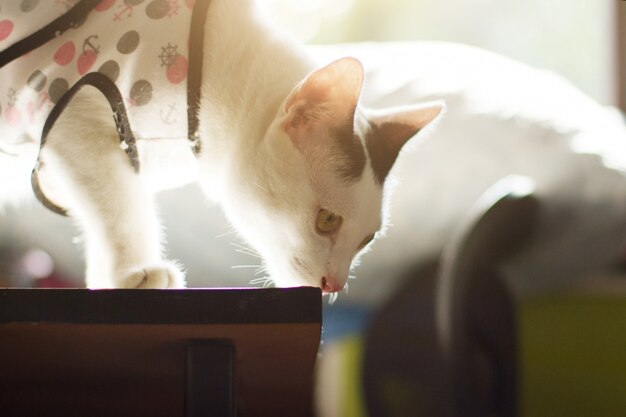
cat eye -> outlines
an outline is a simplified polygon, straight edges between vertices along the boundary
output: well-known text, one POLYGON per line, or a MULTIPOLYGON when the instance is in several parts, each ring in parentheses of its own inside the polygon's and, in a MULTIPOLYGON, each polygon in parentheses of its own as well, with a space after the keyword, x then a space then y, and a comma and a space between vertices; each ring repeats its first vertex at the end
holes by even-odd
POLYGON ((361 250, 371 242, 373 241, 376 235, 377 234, 373 233, 365 238, 358 247, 358 250, 361 250))
POLYGON ((323 233, 330 233, 338 230, 342 223, 343 218, 341 216, 334 213, 329 210, 325 209, 320 209, 317 217, 316 224, 316 228, 318 232, 323 233))

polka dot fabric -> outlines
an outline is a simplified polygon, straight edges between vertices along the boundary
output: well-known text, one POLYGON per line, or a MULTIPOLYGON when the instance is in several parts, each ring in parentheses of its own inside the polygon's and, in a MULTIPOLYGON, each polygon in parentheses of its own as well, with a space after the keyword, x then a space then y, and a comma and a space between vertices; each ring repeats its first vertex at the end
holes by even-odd
MULTIPOLYGON (((34 138, 40 138, 44 124, 51 110, 71 87, 87 74, 97 72, 112 80, 123 98, 130 125, 136 139, 187 139, 187 94, 188 48, 193 0, 102 0, 85 18, 60 35, 34 50, 0 68, 0 140, 15 143, 26 134, 34 138)), ((13 0, 0 3, 0 51, 29 36, 72 8, 79 0, 13 0)))

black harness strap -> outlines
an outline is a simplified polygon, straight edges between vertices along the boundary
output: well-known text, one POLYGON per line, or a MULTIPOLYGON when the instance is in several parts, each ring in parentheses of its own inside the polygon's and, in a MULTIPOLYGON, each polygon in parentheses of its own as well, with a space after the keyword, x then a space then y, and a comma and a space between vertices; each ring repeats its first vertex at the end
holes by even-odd
MULTIPOLYGON (((87 74, 83 77, 66 92, 54 107, 46 120, 43 128, 40 146, 40 152, 46 142, 48 134, 63 111, 75 95, 83 86, 88 85, 92 86, 99 90, 106 98, 110 105, 118 134, 135 172, 138 173, 140 169, 136 140, 129 124, 127 113, 123 98, 116 86, 108 77, 100 73, 93 72, 87 74)), ((45 207, 56 213, 63 215, 67 215, 67 210, 57 205, 48 199, 40 186, 38 178, 38 171, 41 166, 41 163, 38 157, 37 163, 34 168, 31 175, 31 184, 35 195, 45 207)))
POLYGON ((41 46, 63 33, 67 30, 80 25, 85 19, 89 12, 97 6, 101 0, 81 0, 61 16, 37 31, 0 52, 0 68, 12 61, 41 46))
MULTIPOLYGON (((85 85, 90 85, 101 91, 110 104, 118 134, 135 172, 139 173, 140 167, 135 136, 131 130, 124 100, 117 87, 109 78, 100 73, 89 73, 84 76, 65 93, 52 109, 43 127, 40 146, 40 152, 46 142, 49 133, 58 118, 77 92, 85 85)), ((188 135, 194 154, 198 155, 201 148, 199 136, 199 121, 198 112, 200 106, 204 44, 204 31, 210 0, 197 0, 192 13, 190 32, 190 44, 187 94, 188 108, 188 135)), ((15 59, 39 47, 69 29, 80 25, 92 9, 99 4, 100 0, 81 0, 66 13, 36 32, 19 41, 0 53, 0 68, 15 59)), ((39 157, 31 175, 31 184, 35 195, 45 207, 56 213, 66 216, 68 211, 48 199, 41 188, 38 177, 38 170, 42 166, 39 157)))
POLYGON ((211 0, 199 0, 195 3, 192 15, 189 46, 190 50, 189 55, 189 63, 187 91, 188 113, 188 139, 192 142, 194 154, 198 155, 201 150, 201 144, 199 136, 199 118, 198 114, 199 110, 201 94, 202 71, 204 52, 205 24, 208 10, 211 0))

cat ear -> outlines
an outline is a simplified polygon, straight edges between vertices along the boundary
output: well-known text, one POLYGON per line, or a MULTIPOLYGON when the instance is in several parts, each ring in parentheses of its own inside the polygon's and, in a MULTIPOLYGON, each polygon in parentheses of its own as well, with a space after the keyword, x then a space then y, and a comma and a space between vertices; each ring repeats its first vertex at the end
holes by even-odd
POLYGON ((415 106, 393 109, 368 115, 370 128, 366 135, 365 140, 372 166, 377 182, 382 184, 389 173, 402 147, 421 130, 434 120, 441 114, 445 106, 442 102, 434 102, 415 106))
POLYGON ((307 76, 285 99, 283 109, 286 118, 282 126, 292 139, 296 141, 314 128, 320 127, 335 128, 349 127, 352 131, 354 116, 364 79, 364 72, 362 64, 356 58, 346 57, 333 62, 322 68, 315 71, 307 76))

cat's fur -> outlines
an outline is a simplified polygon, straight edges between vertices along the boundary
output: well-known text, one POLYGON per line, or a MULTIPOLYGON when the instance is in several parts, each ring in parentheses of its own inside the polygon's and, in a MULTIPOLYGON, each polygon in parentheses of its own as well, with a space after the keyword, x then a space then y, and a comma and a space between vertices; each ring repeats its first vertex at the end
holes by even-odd
POLYGON ((457 232, 478 200, 496 182, 511 174, 529 177, 535 184, 534 194, 541 204, 532 240, 504 268, 512 286, 521 293, 561 289, 624 259, 626 244, 626 126, 623 114, 590 98, 560 75, 530 66, 479 48, 455 43, 422 41, 406 43, 361 44, 326 46, 314 52, 323 63, 349 53, 361 60, 368 70, 368 81, 361 101, 366 105, 375 108, 440 98, 446 102, 446 118, 419 147, 419 152, 408 153, 396 164, 395 173, 401 182, 393 194, 390 204, 393 225, 376 246, 376 256, 368 257, 358 271, 359 285, 350 288, 350 299, 374 303, 383 301, 405 276, 405 269, 432 262, 457 232))
POLYGON ((364 76, 361 64, 354 58, 344 58, 318 70, 303 48, 269 25, 251 0, 213 0, 209 9, 205 32, 202 94, 200 108, 200 137, 203 149, 196 160, 186 142, 166 140, 138 143, 142 172, 135 174, 119 144, 119 140, 106 99, 92 87, 84 86, 56 122, 41 153, 40 184, 52 201, 66 208, 84 232, 87 265, 86 282, 91 288, 112 287, 166 288, 185 286, 184 276, 177 265, 163 258, 162 235, 153 196, 156 191, 197 180, 210 199, 218 201, 235 228, 263 257, 272 278, 279 286, 312 285, 333 293, 343 287, 362 240, 383 227, 383 200, 385 179, 403 145, 442 112, 440 103, 373 112, 358 105, 364 76), (338 231, 327 236, 316 232, 316 216, 322 207, 341 215, 344 221, 338 231))

